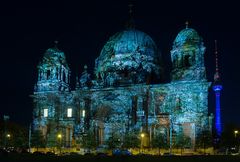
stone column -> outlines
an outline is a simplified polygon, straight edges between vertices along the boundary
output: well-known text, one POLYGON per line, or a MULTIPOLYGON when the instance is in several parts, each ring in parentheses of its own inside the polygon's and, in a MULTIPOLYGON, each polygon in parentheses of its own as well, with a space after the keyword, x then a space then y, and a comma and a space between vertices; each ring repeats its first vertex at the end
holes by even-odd
POLYGON ((65 71, 65 82, 68 83, 68 71, 65 71))
POLYGON ((57 74, 56 67, 54 67, 52 71, 53 71, 53 78, 54 80, 57 79, 57 74))
POLYGON ((60 73, 61 73, 60 81, 61 80, 62 82, 63 78, 63 72, 64 70, 62 65, 60 73))
POLYGON ((143 105, 143 100, 142 96, 138 96, 137 105, 137 110, 143 110, 143 106, 142 103, 143 105))
POLYGON ((60 71, 61 67, 58 67, 57 70, 57 79, 60 80, 60 75, 61 77, 60 71))

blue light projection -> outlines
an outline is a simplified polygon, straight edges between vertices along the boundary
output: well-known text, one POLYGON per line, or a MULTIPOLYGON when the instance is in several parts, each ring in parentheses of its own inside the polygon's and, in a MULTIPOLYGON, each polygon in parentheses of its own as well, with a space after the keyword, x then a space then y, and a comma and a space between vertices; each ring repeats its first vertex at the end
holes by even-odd
POLYGON ((221 135, 222 131, 221 116, 220 101, 220 96, 222 88, 222 86, 220 85, 215 85, 214 84, 213 89, 215 92, 216 102, 215 117, 215 124, 216 132, 219 138, 221 135))

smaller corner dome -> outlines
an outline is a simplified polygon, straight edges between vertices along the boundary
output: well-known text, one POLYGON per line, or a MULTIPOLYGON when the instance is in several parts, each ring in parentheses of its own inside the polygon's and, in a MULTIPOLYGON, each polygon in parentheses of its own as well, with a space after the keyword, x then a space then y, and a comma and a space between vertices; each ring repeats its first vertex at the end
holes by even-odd
POLYGON ((174 41, 174 45, 179 46, 185 45, 188 44, 196 44, 201 42, 202 40, 201 38, 195 29, 190 28, 186 28, 182 30, 178 33, 178 34, 174 41))
POLYGON ((56 66, 63 65, 68 69, 69 69, 64 52, 60 50, 55 46, 55 47, 48 48, 45 52, 44 55, 42 62, 39 64, 46 64, 50 66, 50 65, 53 66, 58 65, 56 66))

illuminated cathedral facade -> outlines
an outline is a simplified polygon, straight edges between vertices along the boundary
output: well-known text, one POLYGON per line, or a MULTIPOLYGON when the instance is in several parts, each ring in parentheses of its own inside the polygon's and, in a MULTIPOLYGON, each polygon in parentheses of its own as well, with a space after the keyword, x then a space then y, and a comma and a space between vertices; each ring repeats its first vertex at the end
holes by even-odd
POLYGON ((77 78, 75 89, 70 89, 70 78, 71 72, 66 59, 64 52, 55 47, 47 49, 43 57, 38 66, 38 79, 32 96, 34 104, 33 115, 33 120, 34 130, 40 130, 48 143, 53 142, 57 139, 57 134, 62 133, 63 146, 70 147, 87 132, 91 131, 94 135, 98 145, 104 145, 109 138, 114 134, 122 138, 128 132, 134 131, 140 134, 145 132, 147 140, 144 145, 148 145, 155 136, 160 133, 165 135, 169 141, 179 134, 183 134, 191 139, 192 146, 194 146, 198 135, 205 130, 211 130, 211 122, 208 115, 208 91, 210 84, 206 78, 206 72, 204 62, 205 47, 202 39, 199 35, 196 30, 186 27, 178 33, 174 41, 170 53, 172 66, 170 75, 172 80, 168 81, 164 80, 164 70, 162 57, 155 43, 150 36, 145 33, 134 28, 128 28, 111 36, 102 49, 99 56, 95 61, 94 74, 90 74, 86 65, 84 66, 84 70, 77 78))

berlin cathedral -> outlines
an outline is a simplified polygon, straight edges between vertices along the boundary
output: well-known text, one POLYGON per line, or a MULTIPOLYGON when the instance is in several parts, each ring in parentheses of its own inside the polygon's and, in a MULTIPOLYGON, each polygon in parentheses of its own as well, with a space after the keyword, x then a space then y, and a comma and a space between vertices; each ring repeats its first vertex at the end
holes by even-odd
POLYGON ((90 74, 87 66, 85 64, 83 72, 77 76, 75 87, 70 89, 71 70, 68 65, 65 54, 57 46, 47 49, 37 67, 38 78, 31 96, 34 104, 33 113, 33 123, 34 131, 40 130, 47 142, 55 141, 58 133, 62 133, 62 139, 64 147, 73 147, 74 143, 86 132, 92 132, 98 145, 105 145, 107 140, 114 134, 123 137, 128 132, 134 131, 140 134, 145 132, 147 139, 145 143, 147 146, 155 136, 160 133, 167 137, 168 140, 181 133, 190 138, 192 146, 195 145, 197 136, 202 132, 206 130, 211 130, 211 118, 208 113, 208 91, 211 84, 206 78, 206 71, 204 63, 204 56, 206 48, 202 38, 195 29, 189 28, 187 24, 186 27, 179 32, 172 44, 172 48, 170 52, 171 58, 170 81, 167 81, 164 76, 164 70, 162 56, 158 48, 152 38, 147 34, 130 26, 110 37, 103 47, 99 55, 95 60, 94 74, 90 74))

